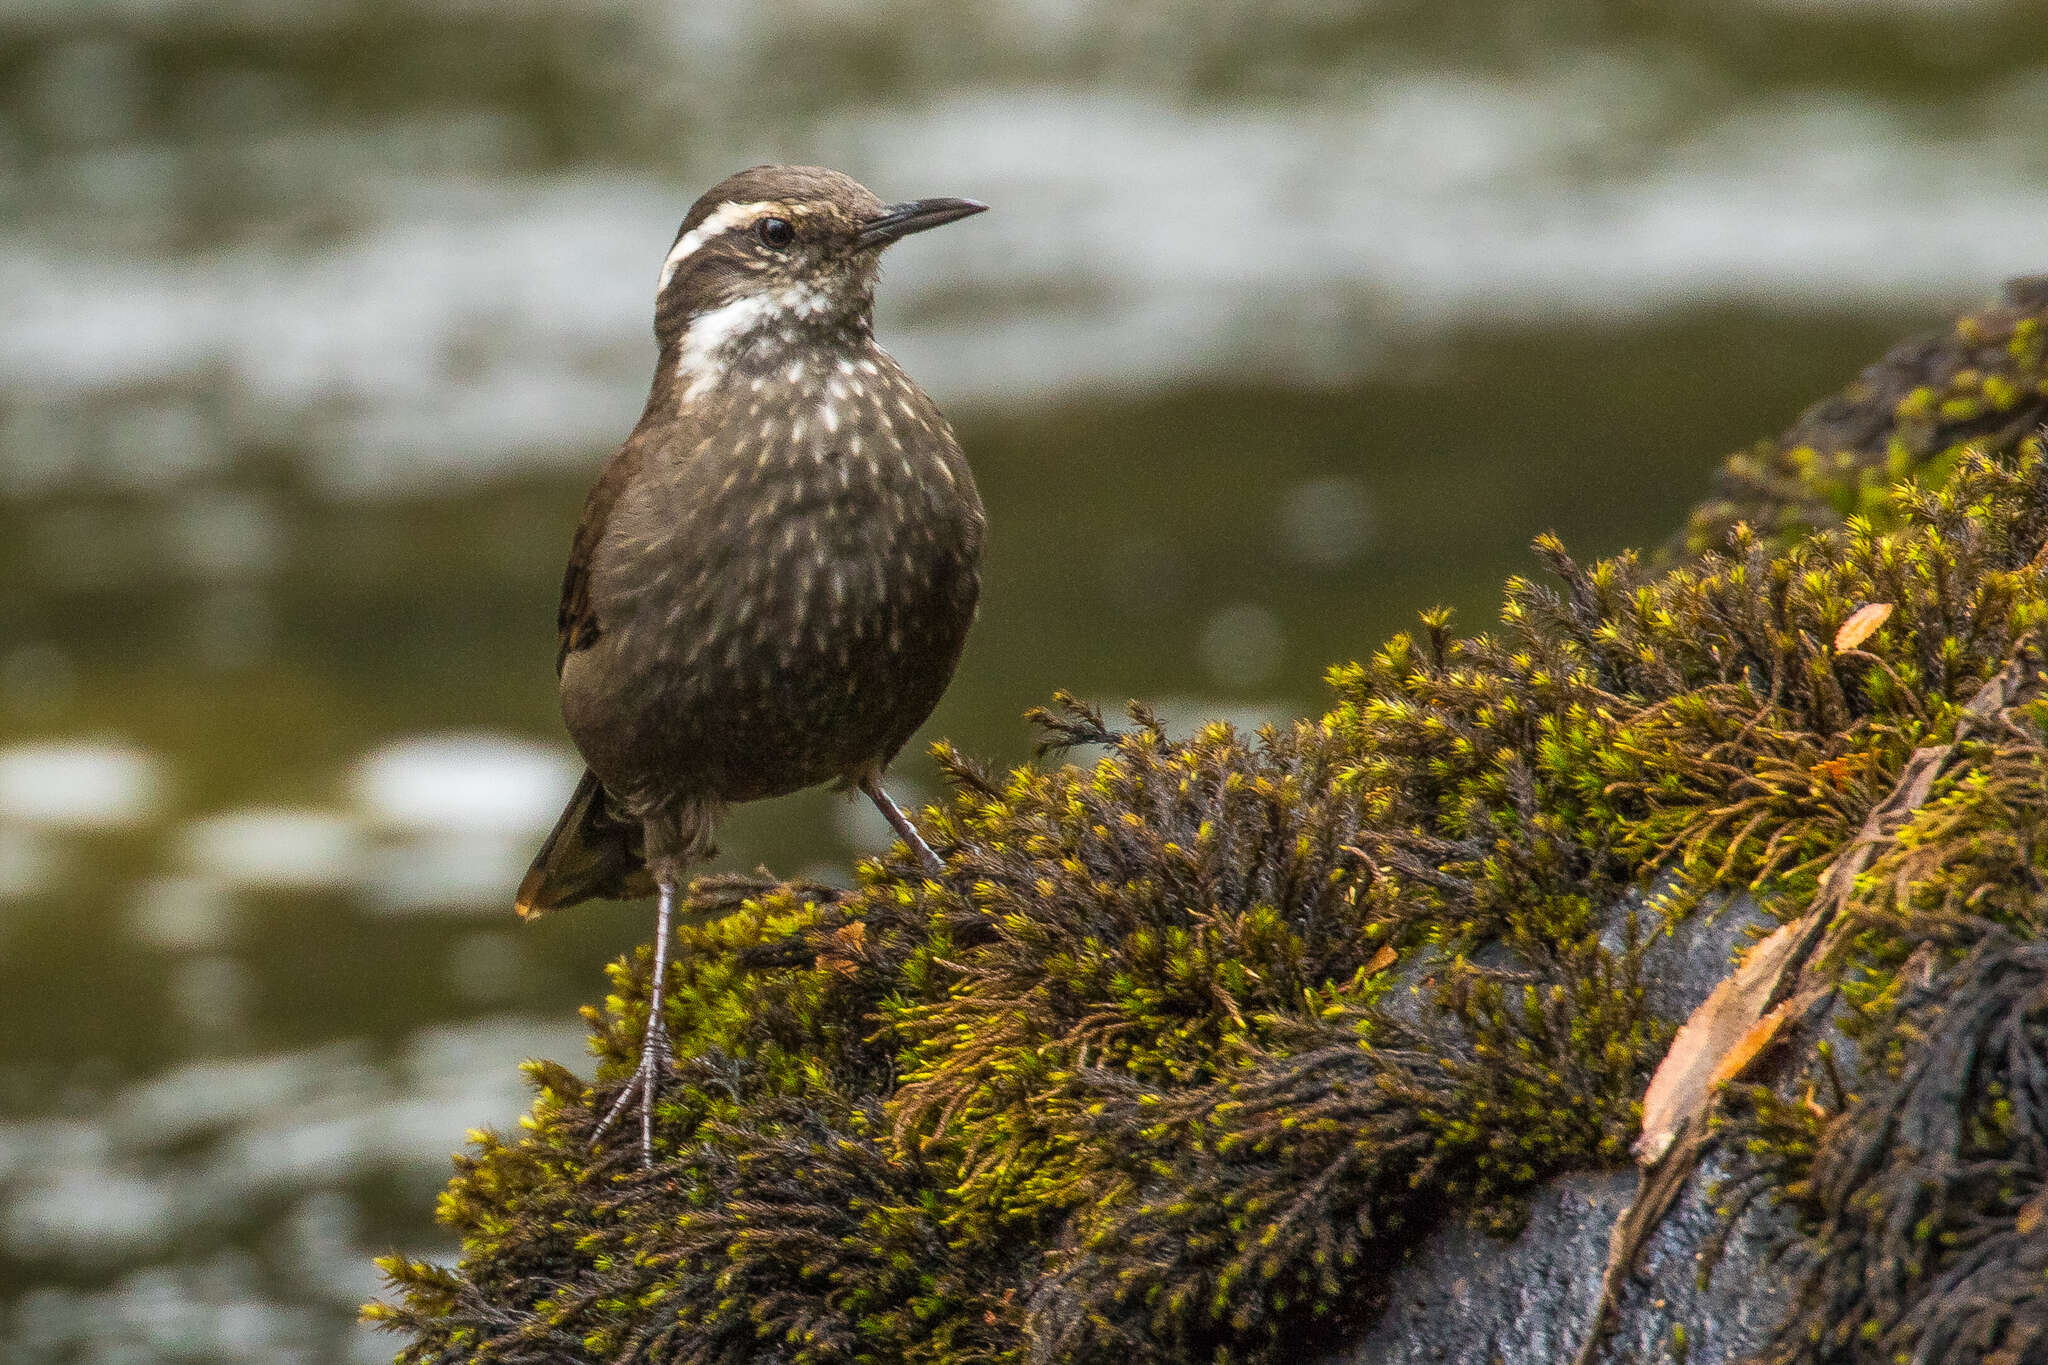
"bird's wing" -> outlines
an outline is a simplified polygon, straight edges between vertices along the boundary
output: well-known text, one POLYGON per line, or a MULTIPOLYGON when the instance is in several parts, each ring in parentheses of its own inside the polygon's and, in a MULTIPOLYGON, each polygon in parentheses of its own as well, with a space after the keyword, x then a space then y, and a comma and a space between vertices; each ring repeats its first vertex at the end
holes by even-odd
POLYGON ((558 612, 557 674, 558 678, 569 655, 593 645, 602 633, 591 603, 590 584, 592 558, 604 535, 613 510, 638 463, 640 442, 632 439, 615 453, 590 491, 572 541, 571 551, 564 575, 558 612))

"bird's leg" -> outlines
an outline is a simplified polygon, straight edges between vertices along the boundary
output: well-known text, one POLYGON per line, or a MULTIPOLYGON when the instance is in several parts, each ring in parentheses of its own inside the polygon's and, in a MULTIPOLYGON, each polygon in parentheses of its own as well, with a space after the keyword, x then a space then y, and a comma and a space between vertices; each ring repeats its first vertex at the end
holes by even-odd
POLYGON ((936 875, 944 871, 945 865, 923 838, 909 818, 882 786, 878 774, 870 773, 860 778, 859 787, 888 821, 897 834, 917 855, 928 873, 936 875))
POLYGON ((592 1146, 630 1105, 637 1094, 640 1100, 642 1164, 645 1169, 652 1167, 653 1114, 661 1080, 672 1059, 664 1015, 665 979, 669 954, 669 938, 675 890, 674 880, 664 878, 659 884, 657 923, 648 1018, 639 1065, 592 1134, 592 1146))

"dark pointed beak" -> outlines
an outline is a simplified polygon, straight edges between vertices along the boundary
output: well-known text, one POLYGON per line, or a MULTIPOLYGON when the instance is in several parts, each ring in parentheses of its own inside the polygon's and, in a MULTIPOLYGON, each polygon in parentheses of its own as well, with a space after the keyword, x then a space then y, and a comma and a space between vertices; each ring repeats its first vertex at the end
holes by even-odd
POLYGON ((863 248, 884 246, 905 236, 940 226, 985 211, 988 206, 974 200, 955 198, 929 198, 885 206, 881 213, 866 220, 856 236, 856 243, 863 248))

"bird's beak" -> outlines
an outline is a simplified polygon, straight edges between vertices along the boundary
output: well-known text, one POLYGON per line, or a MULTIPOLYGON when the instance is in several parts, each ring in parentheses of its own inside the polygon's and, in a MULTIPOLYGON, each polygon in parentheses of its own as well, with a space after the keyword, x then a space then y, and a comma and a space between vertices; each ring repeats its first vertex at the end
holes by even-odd
POLYGON ((884 246, 905 236, 949 223, 985 211, 988 206, 973 200, 957 198, 928 198, 886 206, 879 215, 864 220, 856 237, 857 244, 863 248, 884 246))

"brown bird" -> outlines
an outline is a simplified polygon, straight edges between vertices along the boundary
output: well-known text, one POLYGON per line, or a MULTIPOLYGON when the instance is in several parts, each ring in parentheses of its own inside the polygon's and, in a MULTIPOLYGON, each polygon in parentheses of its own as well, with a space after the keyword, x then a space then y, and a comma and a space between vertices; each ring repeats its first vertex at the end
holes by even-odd
POLYGON ((944 866, 881 785, 884 769, 931 712, 951 678, 976 610, 985 516, 968 467, 941 411, 873 339, 872 309, 881 251, 898 239, 984 210, 973 200, 937 198, 888 205, 846 175, 816 167, 760 166, 732 176, 702 196, 684 219, 661 270, 653 321, 660 354, 644 414, 592 489, 573 540, 559 608, 557 671, 563 717, 589 768, 518 890, 517 911, 528 917, 597 897, 659 895, 650 1012, 639 1066, 597 1129, 599 1134, 639 1095, 643 1163, 652 1163, 652 1108, 669 1056, 662 1014, 669 932, 676 892, 690 864, 707 856, 726 807, 833 781, 865 793, 931 871, 944 866))

